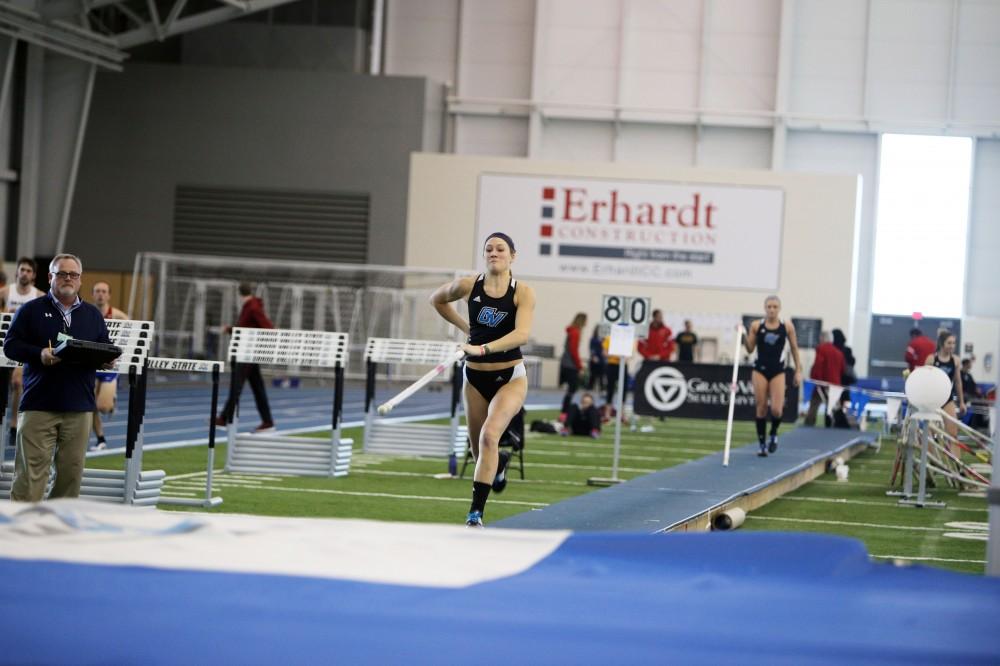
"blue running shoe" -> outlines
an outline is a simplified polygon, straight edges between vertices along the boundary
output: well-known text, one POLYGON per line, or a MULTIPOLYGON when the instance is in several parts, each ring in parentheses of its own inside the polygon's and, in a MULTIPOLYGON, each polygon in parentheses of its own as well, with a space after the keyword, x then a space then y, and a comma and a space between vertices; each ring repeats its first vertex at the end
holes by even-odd
POLYGON ((757 455, 760 457, 767 457, 768 453, 767 450, 767 446, 763 440, 759 444, 759 451, 757 455))
POLYGON ((772 435, 769 442, 768 447, 768 452, 772 454, 776 452, 778 446, 777 439, 776 435, 772 435))
POLYGON ((495 477, 492 483, 492 490, 497 493, 502 493, 505 489, 507 484, 506 471, 510 458, 511 453, 504 451, 499 452, 498 469, 495 477))
POLYGON ((478 511, 470 511, 468 514, 466 524, 467 528, 483 528, 484 526, 482 519, 482 512, 478 511))

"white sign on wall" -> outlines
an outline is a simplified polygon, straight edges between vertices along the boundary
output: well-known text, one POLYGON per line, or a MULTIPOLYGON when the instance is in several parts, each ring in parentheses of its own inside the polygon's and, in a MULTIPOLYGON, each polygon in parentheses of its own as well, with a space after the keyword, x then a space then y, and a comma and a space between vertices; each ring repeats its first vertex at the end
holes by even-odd
POLYGON ((500 231, 512 237, 517 249, 514 274, 547 278, 654 284, 659 285, 765 290, 778 289, 781 251, 784 193, 781 188, 680 183, 661 181, 592 179, 486 173, 479 176, 477 211, 477 256, 488 233, 500 231))

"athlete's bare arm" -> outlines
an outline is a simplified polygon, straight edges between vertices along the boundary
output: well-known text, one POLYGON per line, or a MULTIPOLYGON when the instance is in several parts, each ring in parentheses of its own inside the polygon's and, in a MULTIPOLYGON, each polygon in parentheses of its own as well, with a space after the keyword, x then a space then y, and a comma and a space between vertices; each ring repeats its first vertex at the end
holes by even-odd
POLYGON ((433 292, 429 300, 435 309, 442 317, 461 331, 467 336, 470 332, 469 323, 450 304, 455 301, 465 298, 470 294, 478 275, 472 275, 456 279, 443 285, 433 292))
POLYGON ((749 353, 753 353, 755 349, 756 344, 757 332, 760 324, 759 320, 755 320, 752 324, 744 340, 744 346, 748 354, 749 353))
POLYGON ((795 384, 796 386, 801 382, 802 372, 802 366, 799 353, 799 348, 797 342, 797 335, 794 326, 790 320, 786 324, 786 328, 793 359, 795 364, 795 384))

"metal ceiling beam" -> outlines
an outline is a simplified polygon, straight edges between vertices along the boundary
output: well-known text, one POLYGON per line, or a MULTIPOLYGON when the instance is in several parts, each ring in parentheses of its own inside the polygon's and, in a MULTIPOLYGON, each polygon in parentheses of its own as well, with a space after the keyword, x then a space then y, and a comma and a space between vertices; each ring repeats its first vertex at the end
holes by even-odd
MULTIPOLYGON (((287 4, 294 0, 247 0, 234 7, 231 2, 225 6, 180 18, 178 11, 175 20, 166 22, 162 25, 159 35, 155 25, 148 24, 136 29, 117 34, 114 38, 119 48, 125 49, 146 43, 165 39, 169 37, 227 21, 252 13, 287 4)), ((113 4, 103 0, 95 0, 95 3, 113 4)), ((171 17, 175 12, 171 11, 171 17)))
POLYGON ((121 64, 128 55, 119 50, 114 42, 106 37, 69 23, 58 20, 46 21, 39 14, 8 4, 0 4, 0 33, 53 51, 109 69, 118 71, 122 68, 121 64))

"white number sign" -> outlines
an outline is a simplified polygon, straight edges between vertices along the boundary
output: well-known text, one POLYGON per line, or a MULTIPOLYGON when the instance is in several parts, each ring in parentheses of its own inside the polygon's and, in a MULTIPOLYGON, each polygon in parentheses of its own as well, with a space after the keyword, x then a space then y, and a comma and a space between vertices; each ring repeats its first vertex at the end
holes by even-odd
POLYGON ((651 316, 651 299, 644 297, 636 297, 613 295, 604 295, 602 304, 601 321, 605 324, 615 324, 622 323, 637 326, 643 326, 649 323, 651 316))

